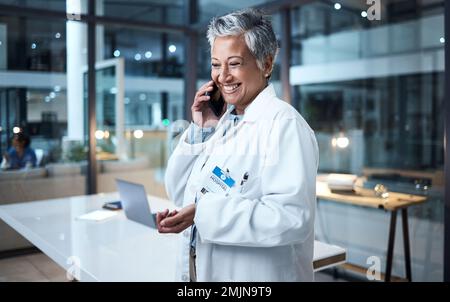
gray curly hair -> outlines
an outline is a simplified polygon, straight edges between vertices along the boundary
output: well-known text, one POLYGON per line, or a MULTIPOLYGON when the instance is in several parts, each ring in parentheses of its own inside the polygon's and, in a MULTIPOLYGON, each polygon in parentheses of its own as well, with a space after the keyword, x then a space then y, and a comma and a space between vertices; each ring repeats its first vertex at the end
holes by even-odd
POLYGON ((272 27, 270 16, 265 14, 261 10, 250 8, 239 10, 220 17, 214 17, 209 24, 207 32, 207 38, 212 49, 215 38, 227 36, 237 36, 243 34, 248 48, 256 60, 258 68, 262 70, 264 69, 264 64, 269 56, 273 58, 272 64, 274 64, 279 47, 275 34, 272 27))

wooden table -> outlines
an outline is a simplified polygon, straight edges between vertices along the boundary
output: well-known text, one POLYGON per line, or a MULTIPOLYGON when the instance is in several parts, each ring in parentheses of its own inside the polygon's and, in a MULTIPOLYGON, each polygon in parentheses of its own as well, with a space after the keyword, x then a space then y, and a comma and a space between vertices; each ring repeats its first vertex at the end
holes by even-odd
POLYGON ((330 190, 327 183, 323 181, 317 181, 317 197, 320 199, 366 207, 376 208, 385 210, 391 213, 388 244, 387 251, 387 261, 384 281, 388 282, 391 281, 391 276, 394 246, 396 227, 397 211, 401 211, 402 217, 403 239, 405 258, 406 279, 412 282, 411 263, 409 237, 408 218, 407 210, 409 206, 420 204, 426 201, 426 197, 422 196, 401 193, 389 192, 388 198, 382 198, 375 195, 373 190, 366 189, 356 186, 356 192, 342 193, 335 193, 330 190))

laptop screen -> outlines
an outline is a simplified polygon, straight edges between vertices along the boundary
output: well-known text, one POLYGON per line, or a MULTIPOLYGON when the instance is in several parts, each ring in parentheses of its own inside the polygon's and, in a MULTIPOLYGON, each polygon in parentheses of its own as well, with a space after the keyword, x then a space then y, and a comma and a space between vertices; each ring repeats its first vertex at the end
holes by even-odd
POLYGON ((120 196, 121 202, 127 218, 134 221, 145 225, 153 228, 157 228, 156 223, 156 215, 151 213, 151 209, 147 199, 147 195, 145 189, 143 185, 122 180, 116 178, 116 182, 120 196))

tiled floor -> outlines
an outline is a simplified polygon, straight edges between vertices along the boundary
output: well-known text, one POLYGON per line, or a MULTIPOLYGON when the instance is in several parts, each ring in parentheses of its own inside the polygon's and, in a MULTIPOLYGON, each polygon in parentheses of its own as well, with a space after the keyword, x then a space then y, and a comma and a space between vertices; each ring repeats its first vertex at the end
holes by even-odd
POLYGON ((3 259, 0 260, 0 282, 16 282, 14 281, 22 282, 50 282, 54 281, 59 282, 64 282, 68 281, 65 270, 59 266, 44 254, 40 253, 27 255, 3 259))
MULTIPOLYGON (((28 255, 13 257, 12 258, 0 259, 0 282, 67 282, 66 271, 59 266, 43 253, 36 253, 28 255)), ((316 282, 335 282, 346 281, 342 279, 334 279, 332 275, 320 272, 315 275, 316 282)))

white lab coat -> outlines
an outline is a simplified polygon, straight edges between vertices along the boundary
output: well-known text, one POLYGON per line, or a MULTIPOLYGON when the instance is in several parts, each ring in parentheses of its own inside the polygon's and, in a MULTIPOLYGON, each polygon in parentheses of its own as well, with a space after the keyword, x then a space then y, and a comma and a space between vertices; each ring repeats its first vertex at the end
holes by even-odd
MULTIPOLYGON (((165 179, 168 196, 180 208, 193 203, 198 196, 194 221, 197 227, 196 262, 198 281, 313 281, 313 267, 314 225, 316 194, 316 177, 318 165, 318 148, 314 133, 307 123, 293 107, 276 97, 273 86, 269 84, 246 109, 242 121, 222 135, 230 110, 226 112, 217 125, 215 133, 205 143, 189 144, 186 139, 189 128, 183 134, 168 163, 165 179), (199 193, 215 166, 229 170, 229 174, 236 182, 227 196, 223 193, 199 193), (240 184, 245 171, 250 175, 241 188, 240 184)), ((189 281, 189 254, 191 227, 183 232, 178 277, 180 281, 189 281)))

